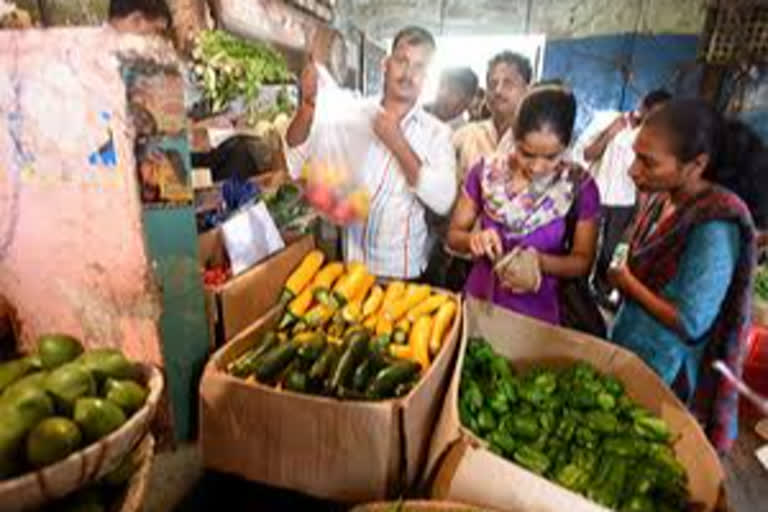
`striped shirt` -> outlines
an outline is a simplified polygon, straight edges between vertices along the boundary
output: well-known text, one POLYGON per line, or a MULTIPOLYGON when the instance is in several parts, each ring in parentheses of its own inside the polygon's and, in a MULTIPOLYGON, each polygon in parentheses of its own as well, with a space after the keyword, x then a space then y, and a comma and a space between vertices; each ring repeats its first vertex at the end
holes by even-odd
MULTIPOLYGON (((422 161, 418 184, 414 187, 409 186, 396 158, 372 132, 362 168, 365 184, 372 197, 367 221, 344 227, 343 248, 345 261, 363 261, 374 275, 410 279, 420 277, 427 265, 428 251, 428 230, 425 214, 427 208, 439 215, 447 215, 452 208, 457 192, 455 164, 450 128, 417 105, 401 120, 401 128, 412 149, 422 161)), ((287 165, 292 178, 298 179, 305 161, 312 152, 313 141, 324 136, 313 128, 305 144, 291 148, 284 144, 287 165)), ((381 98, 361 100, 361 107, 374 113, 379 107, 381 98)))

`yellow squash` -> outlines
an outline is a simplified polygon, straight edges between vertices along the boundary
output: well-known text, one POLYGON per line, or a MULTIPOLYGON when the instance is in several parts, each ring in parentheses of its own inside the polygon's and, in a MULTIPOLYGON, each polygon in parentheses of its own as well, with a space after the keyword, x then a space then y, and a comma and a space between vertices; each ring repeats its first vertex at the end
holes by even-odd
POLYGON ((402 281, 393 281, 388 284, 382 302, 382 306, 385 307, 389 304, 394 302, 402 297, 405 293, 406 288, 406 284, 402 281))
POLYGON ((282 304, 286 304, 290 300, 298 296, 311 281, 322 265, 325 257, 323 253, 319 250, 311 250, 304 258, 300 264, 296 269, 289 277, 285 283, 282 295, 280 300, 282 304))
POLYGON ((438 310, 435 316, 434 323, 430 337, 429 344, 429 354, 433 359, 439 351, 442 344, 443 340, 451 325, 457 308, 455 301, 452 300, 442 305, 438 310))
POLYGON ((413 352, 413 359, 420 364, 423 372, 427 370, 430 364, 429 351, 429 343, 433 325, 433 318, 425 315, 417 319, 411 330, 409 338, 409 346, 413 352))
POLYGON ((279 323, 279 328, 280 330, 284 329, 301 318, 309 308, 313 299, 313 291, 311 287, 304 289, 297 297, 290 302, 279 323))
POLYGON ((391 321, 387 318, 383 316, 378 316, 376 326, 376 332, 375 330, 377 336, 384 335, 391 335, 393 331, 393 325, 391 321))
POLYGON ((375 330, 378 320, 377 316, 373 315, 369 315, 371 316, 366 317, 364 321, 363 322, 363 326, 368 329, 372 331, 375 330))
POLYGON ((312 309, 307 312, 302 319, 310 328, 318 328, 323 326, 330 320, 334 313, 334 309, 331 307, 324 304, 316 304, 312 309))
POLYGON ((345 276, 334 289, 331 299, 331 303, 337 308, 341 307, 358 294, 365 284, 367 273, 365 266, 356 266, 345 276))
POLYGON ((391 303, 385 303, 383 307, 383 314, 389 318, 392 322, 397 322, 404 317, 406 313, 428 299, 431 292, 429 285, 416 285, 407 291, 405 295, 391 303))
POLYGON ((362 312, 363 304, 369 292, 375 283, 376 277, 373 275, 366 272, 365 277, 361 285, 351 302, 357 304, 357 306, 362 312))
POLYGON ((397 358, 404 359, 413 359, 413 352, 412 348, 408 345, 399 345, 393 344, 389 346, 389 351, 392 356, 397 358))
POLYGON ((436 311, 441 306, 449 300, 449 296, 442 294, 434 294, 426 300, 408 311, 406 318, 411 322, 413 322, 421 316, 426 315, 430 315, 436 311))
POLYGON ((329 303, 331 291, 334 282, 342 276, 345 268, 341 262, 331 262, 321 269, 316 276, 311 285, 313 296, 319 302, 326 304, 329 303))
POLYGON ((378 285, 374 285, 367 299, 364 301, 362 311, 363 316, 370 317, 377 313, 380 307, 383 300, 384 294, 384 290, 378 285))

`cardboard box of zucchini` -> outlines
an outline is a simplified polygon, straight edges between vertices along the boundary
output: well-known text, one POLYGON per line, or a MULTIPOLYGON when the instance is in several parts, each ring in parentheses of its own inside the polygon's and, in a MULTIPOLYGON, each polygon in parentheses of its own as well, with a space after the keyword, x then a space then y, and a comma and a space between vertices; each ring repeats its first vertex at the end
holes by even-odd
POLYGON ((129 361, 118 349, 85 350, 77 339, 60 333, 40 336, 35 354, 0 364, 0 511, 32 510, 103 477, 115 468, 146 434, 162 388, 162 379, 157 369, 129 361))
POLYGON ((322 252, 311 249, 286 281, 279 305, 215 354, 207 366, 201 384, 201 440, 205 466, 272 485, 297 490, 323 498, 344 501, 361 501, 396 496, 417 482, 427 453, 432 427, 437 416, 457 344, 460 315, 460 298, 446 291, 400 281, 378 282, 363 264, 326 261, 322 252))

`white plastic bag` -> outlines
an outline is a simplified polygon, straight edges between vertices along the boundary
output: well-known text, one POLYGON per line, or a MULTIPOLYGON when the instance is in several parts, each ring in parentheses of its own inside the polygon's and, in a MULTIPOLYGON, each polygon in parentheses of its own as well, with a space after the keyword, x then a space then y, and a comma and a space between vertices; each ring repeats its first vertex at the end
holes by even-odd
POLYGON ((315 134, 304 172, 307 185, 306 197, 314 208, 336 224, 343 225, 362 221, 367 217, 370 198, 363 174, 363 168, 373 135, 372 126, 374 113, 356 92, 339 87, 325 67, 318 65, 318 90, 312 130, 315 134))

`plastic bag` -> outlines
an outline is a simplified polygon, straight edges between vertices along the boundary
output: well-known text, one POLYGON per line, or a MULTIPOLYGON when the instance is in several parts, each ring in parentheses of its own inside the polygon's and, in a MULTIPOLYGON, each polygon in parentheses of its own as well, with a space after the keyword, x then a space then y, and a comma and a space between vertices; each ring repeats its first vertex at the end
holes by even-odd
POLYGON ((370 199, 370 194, 363 175, 363 168, 373 135, 372 126, 375 113, 356 92, 339 87, 325 67, 318 65, 318 89, 312 131, 318 135, 313 138, 309 156, 303 172, 307 187, 306 198, 314 208, 335 224, 344 225, 362 221, 367 217, 370 199))

